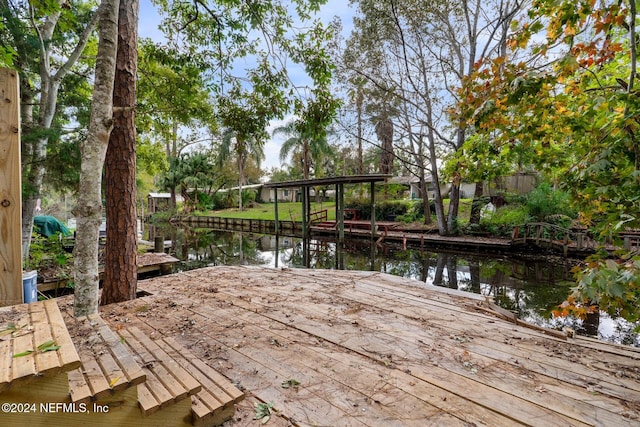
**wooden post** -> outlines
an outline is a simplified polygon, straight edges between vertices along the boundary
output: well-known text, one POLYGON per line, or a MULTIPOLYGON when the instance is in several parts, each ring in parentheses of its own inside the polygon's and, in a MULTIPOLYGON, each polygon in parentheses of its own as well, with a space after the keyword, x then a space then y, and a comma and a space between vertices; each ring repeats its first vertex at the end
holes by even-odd
MULTIPOLYGON (((278 236, 279 234, 279 225, 278 204, 278 190, 277 186, 274 190, 275 193, 274 198, 274 211, 275 231, 275 235, 278 236)), ((276 258, 277 260, 277 256, 276 254, 276 258)))
POLYGON ((302 198, 302 233, 303 239, 307 239, 308 236, 307 231, 307 226, 306 222, 307 212, 306 213, 307 207, 307 203, 306 199, 307 197, 307 193, 306 186, 305 188, 303 185, 301 194, 302 198))
POLYGON ((344 241, 345 234, 344 229, 344 185, 341 183, 337 184, 338 210, 338 216, 337 220, 338 224, 338 240, 341 245, 344 241))
POLYGON ((159 253, 163 253, 164 251, 164 237, 162 236, 156 236, 154 239, 154 252, 159 253))
POLYGON ((14 70, 6 69, 0 69, 0 90, 2 98, 0 102, 0 306, 19 304, 23 302, 22 271, 22 256, 21 233, 22 228, 21 207, 21 168, 20 135, 20 105, 18 73, 14 70))
POLYGON ((370 184, 370 201, 371 223, 371 238, 373 239, 376 233, 375 225, 376 221, 375 200, 375 183, 373 180, 370 184))

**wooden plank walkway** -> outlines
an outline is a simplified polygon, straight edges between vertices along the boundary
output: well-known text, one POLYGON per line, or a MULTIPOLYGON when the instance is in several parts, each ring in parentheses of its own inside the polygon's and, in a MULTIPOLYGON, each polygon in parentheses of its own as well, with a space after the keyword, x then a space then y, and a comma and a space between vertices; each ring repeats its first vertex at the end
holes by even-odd
POLYGON ((102 317, 113 326, 138 327, 153 339, 175 339, 242 389, 249 398, 239 404, 231 426, 254 425, 254 402, 273 402, 274 412, 268 425, 381 426, 468 425, 507 426, 636 426, 640 424, 640 349, 608 344, 589 339, 554 336, 493 316, 483 297, 436 287, 382 273, 247 267, 213 267, 141 281, 138 287, 153 294, 127 303, 102 307, 102 317))

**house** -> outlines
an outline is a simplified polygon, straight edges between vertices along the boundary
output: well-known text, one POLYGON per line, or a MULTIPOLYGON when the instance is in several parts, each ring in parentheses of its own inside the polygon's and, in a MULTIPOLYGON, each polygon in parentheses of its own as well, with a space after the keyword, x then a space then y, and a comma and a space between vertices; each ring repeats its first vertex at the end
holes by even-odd
MULTIPOLYGON (((491 181, 485 181, 483 191, 484 196, 493 196, 502 195, 505 193, 526 194, 533 190, 537 184, 538 174, 534 172, 522 172, 504 176, 498 177, 491 181)), ((409 177, 394 177, 389 180, 389 183, 405 185, 409 188, 408 197, 412 199, 420 198, 419 181, 417 177, 411 176, 409 177)), ((460 186, 460 194, 461 198, 473 198, 476 187, 476 183, 462 182, 460 186)), ((449 193, 451 184, 449 183, 442 183, 439 188, 444 198, 449 193)), ((431 182, 431 176, 427 176, 429 199, 433 200, 434 196, 434 188, 431 182)))

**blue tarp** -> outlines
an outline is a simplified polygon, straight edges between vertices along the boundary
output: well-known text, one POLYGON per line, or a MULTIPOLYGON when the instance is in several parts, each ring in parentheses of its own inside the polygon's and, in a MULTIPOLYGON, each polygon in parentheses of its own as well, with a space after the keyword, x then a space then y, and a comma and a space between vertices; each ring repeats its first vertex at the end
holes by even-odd
POLYGON ((56 218, 52 216, 34 216, 34 231, 43 236, 48 238, 48 237, 61 233, 66 236, 72 234, 68 228, 61 222, 56 218))

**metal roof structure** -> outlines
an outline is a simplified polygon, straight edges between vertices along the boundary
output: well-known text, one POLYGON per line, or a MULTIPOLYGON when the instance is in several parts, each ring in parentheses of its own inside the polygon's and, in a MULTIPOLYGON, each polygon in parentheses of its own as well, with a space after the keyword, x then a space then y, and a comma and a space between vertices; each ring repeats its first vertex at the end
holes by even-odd
POLYGON ((369 183, 385 181, 393 177, 389 174, 364 174, 362 175, 353 175, 330 177, 298 180, 290 181, 265 183, 264 188, 280 188, 303 187, 308 187, 320 185, 333 185, 348 184, 369 183))

